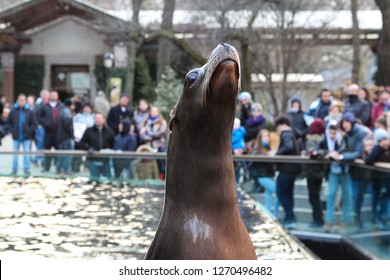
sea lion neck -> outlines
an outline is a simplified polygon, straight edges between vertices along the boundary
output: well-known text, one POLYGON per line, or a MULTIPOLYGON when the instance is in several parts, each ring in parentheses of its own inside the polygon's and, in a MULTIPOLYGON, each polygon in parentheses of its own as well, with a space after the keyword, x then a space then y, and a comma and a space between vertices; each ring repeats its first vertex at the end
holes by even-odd
POLYGON ((212 200, 225 199, 229 201, 236 199, 236 189, 231 147, 232 130, 240 77, 239 59, 236 50, 227 44, 221 44, 211 53, 207 63, 202 68, 191 70, 187 75, 184 82, 183 92, 175 108, 174 119, 171 123, 172 132, 168 149, 167 162, 167 197, 174 196, 176 201, 186 203, 198 197, 204 199, 204 190, 215 195, 206 198, 212 200), (191 197, 187 197, 186 192, 191 189, 191 197), (217 194, 225 193, 222 196, 217 194))

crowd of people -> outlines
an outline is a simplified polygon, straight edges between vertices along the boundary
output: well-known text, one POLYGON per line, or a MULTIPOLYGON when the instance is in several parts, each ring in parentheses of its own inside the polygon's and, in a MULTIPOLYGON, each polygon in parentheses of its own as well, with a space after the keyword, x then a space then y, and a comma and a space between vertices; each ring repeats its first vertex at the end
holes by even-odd
POLYGON ((284 209, 284 217, 280 219, 285 228, 295 228, 297 220, 294 210, 294 187, 296 179, 306 179, 309 199, 312 210, 312 221, 309 226, 314 229, 323 229, 328 232, 339 231, 355 228, 364 229, 369 225, 362 219, 362 210, 364 195, 369 191, 372 195, 372 226, 380 228, 387 227, 390 216, 389 212, 390 190, 390 173, 373 170, 352 162, 360 159, 362 164, 372 165, 378 162, 390 162, 390 90, 385 88, 376 92, 376 102, 371 96, 371 92, 352 83, 347 89, 345 98, 336 98, 329 89, 322 89, 317 99, 312 102, 307 110, 303 108, 301 100, 295 97, 291 100, 289 110, 275 119, 273 123, 267 121, 263 113, 261 104, 254 101, 250 93, 242 92, 239 96, 239 108, 233 129, 232 148, 233 154, 251 154, 267 156, 275 156, 304 155, 324 162, 317 164, 279 163, 274 165, 268 161, 262 161, 250 163, 236 163, 237 182, 240 182, 240 175, 244 174, 244 180, 254 180, 257 191, 264 191, 264 206, 277 217, 279 205, 284 209), (340 221, 336 220, 334 212, 339 208, 342 213, 340 221))
MULTIPOLYGON (((99 93, 95 99, 94 104, 77 96, 60 101, 58 92, 54 91, 42 90, 38 98, 21 94, 17 98, 15 104, 10 105, 4 99, 1 106, 3 119, 0 126, 4 128, 3 138, 9 132, 12 136, 14 150, 19 151, 21 145, 24 151, 31 151, 34 143, 37 150, 49 150, 53 149, 59 152, 73 150, 87 150, 87 156, 77 155, 71 156, 64 152, 60 155, 53 156, 49 154, 31 156, 27 153, 23 157, 23 169, 24 175, 30 175, 31 165, 40 166, 43 172, 52 172, 51 167, 54 166, 56 175, 72 175, 84 169, 89 171, 91 178, 97 179, 103 176, 109 178, 159 179, 164 178, 165 170, 165 162, 161 160, 134 160, 123 157, 110 157, 102 155, 102 152, 135 152, 140 151, 161 152, 166 150, 168 128, 166 120, 158 107, 150 105, 148 101, 144 99, 138 100, 138 107, 133 111, 129 105, 129 99, 127 95, 121 95, 118 104, 111 106, 104 94, 99 93), (101 152, 97 156, 95 152, 101 152)), ((19 154, 14 154, 11 175, 17 175, 19 166, 19 154)))
MULTIPOLYGON (((237 184, 242 180, 243 174, 254 180, 257 190, 265 192, 264 206, 278 218, 280 205, 284 211, 282 222, 286 228, 293 228, 297 221, 294 211, 294 186, 297 178, 306 178, 309 198, 312 209, 312 228, 324 228, 328 232, 353 225, 363 228, 364 224, 361 216, 364 195, 369 190, 372 194, 372 224, 382 227, 386 226, 389 219, 390 182, 388 173, 374 171, 352 164, 353 160, 362 159, 368 166, 380 162, 390 162, 390 88, 377 91, 375 103, 370 91, 352 83, 347 90, 347 98, 335 98, 330 90, 322 89, 317 99, 305 110, 300 99, 292 98, 288 112, 275 118, 273 122, 267 120, 261 104, 254 101, 250 92, 239 93, 237 114, 232 133, 232 153, 236 155, 249 154, 253 155, 274 156, 306 155, 314 159, 323 159, 323 164, 302 165, 297 163, 286 163, 256 162, 235 164, 237 184), (341 221, 335 221, 335 209, 342 209, 341 221), (327 181, 325 191, 323 181, 327 181)), ((19 151, 21 145, 25 151, 31 150, 34 142, 37 150, 47 150, 54 149, 58 151, 77 150, 87 151, 87 156, 78 155, 70 156, 65 153, 61 156, 23 155, 23 172, 29 176, 31 165, 40 166, 43 172, 50 172, 53 165, 57 174, 64 175, 74 174, 83 169, 89 171, 91 177, 155 179, 163 179, 165 174, 165 160, 129 159, 125 157, 109 157, 101 154, 105 151, 164 152, 167 148, 169 133, 167 122, 159 108, 142 99, 138 101, 138 107, 132 110, 127 95, 120 96, 118 104, 112 106, 101 91, 92 102, 77 96, 61 101, 57 91, 42 90, 38 98, 20 94, 13 105, 1 100, 0 108, 3 118, 0 124, 0 138, 9 133, 12 135, 14 151, 19 151)), ((16 153, 13 158, 11 174, 18 174, 19 157, 16 153)))

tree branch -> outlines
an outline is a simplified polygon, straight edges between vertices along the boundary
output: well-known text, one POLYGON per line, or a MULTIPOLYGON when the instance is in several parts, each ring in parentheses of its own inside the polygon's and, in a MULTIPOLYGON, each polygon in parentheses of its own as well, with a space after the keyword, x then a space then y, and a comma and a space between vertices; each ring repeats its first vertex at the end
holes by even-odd
POLYGON ((207 58, 206 58, 188 44, 185 40, 177 38, 174 33, 164 30, 157 30, 144 39, 144 42, 147 43, 154 41, 155 39, 162 38, 169 40, 182 50, 189 56, 197 63, 201 65, 203 65, 207 62, 207 58))

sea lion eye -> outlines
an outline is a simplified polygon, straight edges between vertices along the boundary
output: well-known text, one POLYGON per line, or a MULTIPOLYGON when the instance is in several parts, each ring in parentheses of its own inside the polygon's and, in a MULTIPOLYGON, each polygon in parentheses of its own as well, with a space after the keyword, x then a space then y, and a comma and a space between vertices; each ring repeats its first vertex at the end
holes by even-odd
POLYGON ((191 86, 196 80, 198 76, 198 73, 196 72, 192 72, 188 74, 186 80, 186 82, 187 86, 191 86))

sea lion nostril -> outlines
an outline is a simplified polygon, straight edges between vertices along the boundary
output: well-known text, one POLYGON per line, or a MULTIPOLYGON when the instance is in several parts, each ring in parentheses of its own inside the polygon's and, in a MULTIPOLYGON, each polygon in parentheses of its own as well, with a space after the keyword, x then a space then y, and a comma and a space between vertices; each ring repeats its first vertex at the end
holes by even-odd
POLYGON ((221 43, 222 46, 227 50, 229 48, 229 44, 225 43, 221 43))

